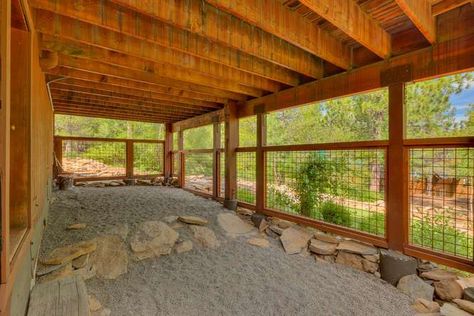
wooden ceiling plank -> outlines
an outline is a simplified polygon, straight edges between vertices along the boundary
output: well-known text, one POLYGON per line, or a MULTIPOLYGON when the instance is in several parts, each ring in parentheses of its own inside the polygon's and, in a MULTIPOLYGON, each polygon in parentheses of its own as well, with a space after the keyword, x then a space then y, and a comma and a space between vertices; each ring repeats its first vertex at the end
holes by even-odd
POLYGON ((176 119, 164 118, 153 118, 149 116, 147 117, 143 116, 136 116, 117 114, 112 112, 110 113, 106 113, 93 111, 89 111, 74 109, 58 108, 54 110, 54 114, 68 115, 85 117, 89 117, 111 119, 126 120, 133 121, 155 123, 166 123, 170 122, 177 121, 176 119))
MULTIPOLYGON (((244 52, 238 47, 234 47, 210 40, 197 34, 180 29, 163 22, 144 15, 140 15, 133 11, 122 8, 107 1, 95 1, 86 5, 80 6, 78 10, 64 1, 54 3, 48 0, 31 0, 31 5, 36 8, 59 14, 63 16, 92 24, 146 41, 201 58, 209 60, 254 74, 292 86, 299 85, 299 75, 291 69, 290 65, 283 66, 256 56, 263 54, 256 47, 252 49, 256 51, 254 55, 244 52), (117 16, 122 17, 117 20, 117 16)), ((318 66, 311 67, 304 65, 300 72, 310 77, 316 77, 321 71, 318 66)), ((314 63, 313 57, 310 63, 314 63)))
POLYGON ((391 35, 383 29, 379 24, 366 13, 361 8, 354 0, 342 0, 338 1, 324 0, 299 0, 299 2, 335 26, 347 35, 367 48, 380 57, 385 59, 391 55, 391 35))
POLYGON ((469 3, 473 3, 472 0, 444 0, 437 3, 432 6, 432 12, 433 16, 436 16, 442 14, 469 3))
POLYGON ((46 27, 44 23, 38 23, 38 30, 43 34, 41 42, 43 49, 53 51, 72 56, 103 60, 109 63, 116 63, 123 66, 137 64, 148 71, 158 68, 168 67, 175 72, 187 72, 208 76, 254 88, 271 92, 277 92, 284 87, 280 83, 217 63, 202 59, 153 44, 135 38, 80 22, 65 23, 62 18, 54 20, 61 25, 54 28, 46 27), (78 28, 78 23, 84 24, 78 28))
POLYGON ((429 42, 433 45, 436 41, 436 32, 435 19, 432 14, 432 8, 430 0, 395 0, 397 4, 429 42))
MULTIPOLYGON (((277 37, 282 39, 341 68, 346 69, 350 69, 350 50, 343 42, 337 39, 308 19, 303 18, 298 12, 290 10, 275 0, 232 1, 226 0, 206 0, 206 2, 217 8, 230 14, 277 37)), ((175 8, 172 3, 163 4, 162 7, 147 7, 146 5, 132 4, 136 1, 130 0, 112 0, 115 2, 124 4, 141 11, 156 16, 165 14, 166 10, 177 11, 181 8, 175 8)), ((206 10, 211 12, 216 11, 206 5, 206 10)), ((292 55, 287 57, 292 60, 292 55)))

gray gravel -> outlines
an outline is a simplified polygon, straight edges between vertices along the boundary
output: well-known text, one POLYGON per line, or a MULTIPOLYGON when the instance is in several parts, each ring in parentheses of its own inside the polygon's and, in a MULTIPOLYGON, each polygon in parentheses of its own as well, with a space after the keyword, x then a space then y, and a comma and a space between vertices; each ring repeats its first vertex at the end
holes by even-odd
MULTIPOLYGON (((118 187, 114 188, 75 188, 70 191, 57 192, 49 216, 49 223, 45 233, 42 249, 43 255, 58 246, 89 239, 105 233, 114 225, 128 223, 131 234, 139 223, 148 220, 158 220, 166 216, 191 214, 203 216, 210 220, 208 227, 214 230, 221 243, 220 248, 213 250, 202 248, 195 243, 192 252, 149 259, 139 262, 130 261, 128 273, 113 280, 90 279, 86 282, 89 293, 95 295, 103 305, 111 310, 113 315, 342 315, 411 315, 408 298, 390 285, 371 275, 336 264, 316 263, 313 257, 300 255, 286 255, 277 240, 271 240, 271 248, 263 249, 248 245, 245 237, 229 238, 217 224, 216 215, 224 210, 219 203, 196 196, 179 189, 160 187, 118 187), (66 226, 77 222, 85 222, 88 226, 84 231, 65 231, 66 226)), ((192 238, 189 230, 185 227, 177 230, 183 239, 192 238)))

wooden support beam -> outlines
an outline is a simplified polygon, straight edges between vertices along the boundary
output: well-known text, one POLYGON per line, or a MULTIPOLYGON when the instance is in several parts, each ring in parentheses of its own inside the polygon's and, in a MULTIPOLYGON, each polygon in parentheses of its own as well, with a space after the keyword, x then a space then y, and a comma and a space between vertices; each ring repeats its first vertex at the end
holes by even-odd
POLYGON ((126 143, 126 177, 129 179, 133 178, 134 172, 133 173, 134 166, 133 161, 134 163, 134 145, 133 141, 129 140, 127 140, 126 143))
POLYGON ((177 121, 170 119, 154 119, 153 117, 127 116, 119 114, 113 113, 104 113, 88 112, 75 110, 71 110, 67 109, 55 109, 55 114, 71 115, 76 116, 86 117, 101 118, 112 119, 132 121, 142 122, 157 123, 164 123, 177 121))
POLYGON ((206 60, 161 46, 105 29, 94 27, 89 24, 71 20, 68 24, 61 23, 61 27, 55 28, 51 27, 40 29, 43 34, 41 44, 43 49, 57 52, 61 54, 95 60, 107 61, 107 63, 120 65, 126 67, 142 69, 151 72, 158 68, 171 68, 171 71, 185 72, 190 76, 197 76, 204 75, 230 82, 239 83, 243 85, 267 91, 275 92, 283 88, 280 83, 214 62, 206 60), (80 28, 81 32, 75 31, 76 26, 80 28))
POLYGON ((432 8, 430 0, 395 0, 397 4, 429 42, 433 45, 436 41, 436 29, 435 20, 432 14, 432 8))
POLYGON ((172 126, 169 122, 168 124, 165 124, 164 153, 164 178, 168 178, 172 176, 172 159, 173 141, 172 126))
POLYGON ((472 0, 444 0, 437 3, 432 6, 432 15, 435 16, 445 13, 456 8, 464 5, 469 3, 473 3, 472 0))
POLYGON ((217 119, 213 124, 213 188, 212 193, 214 198, 219 197, 220 189, 220 167, 221 169, 220 162, 220 154, 221 134, 220 123, 217 119))
MULTIPOLYGON (((244 21, 286 41, 341 68, 346 69, 350 68, 350 51, 348 47, 324 30, 309 20, 302 17, 298 12, 290 10, 284 6, 279 1, 270 0, 242 1, 238 2, 226 0, 207 0, 207 2, 218 8, 231 14, 244 21)), ((157 15, 162 9, 150 8, 142 8, 157 15)), ((126 3, 131 3, 133 0, 114 0, 115 2, 126 3)), ((162 5, 169 10, 173 10, 167 5, 162 5)), ((212 12, 213 10, 205 8, 212 12)))
POLYGON ((408 242, 408 176, 408 156, 403 147, 403 143, 405 132, 404 87, 404 83, 394 83, 389 86, 389 137, 387 173, 388 190, 387 191, 387 209, 386 214, 387 220, 386 224, 388 245, 390 249, 402 251, 408 242))
POLYGON ((50 84, 50 88, 56 88, 74 91, 96 91, 104 96, 107 93, 113 93, 117 95, 125 95, 136 98, 142 98, 145 100, 156 100, 177 103, 187 107, 192 107, 194 106, 206 108, 221 108, 222 106, 220 103, 190 98, 191 97, 181 97, 177 95, 161 93, 130 88, 116 86, 108 84, 75 79, 69 79, 50 84))
POLYGON ((185 120, 177 122, 172 125, 172 131, 174 132, 181 131, 192 128, 211 124, 217 121, 221 122, 224 121, 224 109, 211 112, 185 120))
POLYGON ((239 118, 254 115, 254 107, 264 106, 266 112, 281 110, 306 104, 373 90, 384 86, 380 79, 380 73, 387 69, 403 65, 411 65, 413 80, 419 80, 461 71, 468 71, 474 69, 474 34, 470 34, 448 41, 439 43, 435 46, 419 50, 410 54, 392 58, 386 61, 372 64, 350 72, 329 77, 270 95, 248 101, 245 105, 239 107, 239 118))
POLYGON ((236 200, 237 186, 237 170, 236 149, 238 146, 238 134, 239 136, 238 128, 237 107, 237 103, 230 103, 225 105, 224 109, 225 127, 225 199, 224 206, 232 204, 236 200))
POLYGON ((329 0, 299 0, 299 2, 338 28, 343 32, 370 50, 381 58, 387 58, 391 53, 391 35, 383 29, 378 23, 362 10, 358 4, 352 0, 333 1, 329 0))
POLYGON ((183 188, 185 184, 185 163, 184 158, 185 160, 183 149, 184 151, 184 138, 183 131, 181 130, 179 131, 178 132, 178 140, 179 160, 179 166, 178 179, 179 187, 183 188))
POLYGON ((52 162, 55 164, 53 165, 57 167, 53 169, 53 176, 55 179, 58 175, 60 170, 58 170, 60 164, 61 167, 63 163, 63 145, 62 138, 55 137, 53 142, 53 148, 55 157, 55 161, 52 162), (56 164, 59 163, 59 165, 56 164))
POLYGON ((257 133, 256 168, 256 211, 262 211, 265 207, 266 194, 265 185, 265 172, 266 168, 265 157, 265 153, 262 147, 266 146, 266 115, 262 112, 257 113, 257 133))
MULTIPOLYGON (((274 51, 270 48, 274 45, 280 45, 276 43, 272 44, 268 43, 265 50, 259 51, 257 45, 247 42, 243 49, 252 44, 253 55, 241 51, 237 43, 230 45, 223 45, 215 41, 210 41, 203 36, 174 27, 148 16, 139 14, 130 10, 126 10, 107 1, 88 2, 84 5, 72 6, 65 2, 61 1, 52 2, 47 0, 31 0, 32 6, 67 17, 81 21, 127 35, 132 36, 144 41, 170 48, 174 50, 244 71, 286 84, 294 86, 300 82, 298 74, 277 64, 272 63, 254 56, 270 52, 272 56, 274 51), (120 19, 115 18, 120 15, 120 19)), ((308 71, 314 75, 318 74, 320 70, 308 67, 302 62, 298 69, 307 67, 308 71)), ((50 28, 53 22, 53 18, 44 21, 45 25, 50 28)), ((226 40, 222 37, 221 42, 226 40)), ((35 23, 40 24, 41 20, 35 23)), ((231 41, 230 36, 227 41, 231 41)))

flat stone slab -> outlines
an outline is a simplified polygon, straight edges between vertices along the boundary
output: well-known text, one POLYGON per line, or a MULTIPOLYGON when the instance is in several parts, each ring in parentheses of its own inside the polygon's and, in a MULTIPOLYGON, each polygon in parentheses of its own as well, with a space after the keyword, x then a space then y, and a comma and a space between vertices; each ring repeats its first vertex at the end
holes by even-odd
POLYGON ((340 237, 336 236, 332 236, 328 234, 318 232, 314 234, 314 237, 318 240, 329 243, 338 244, 344 240, 340 237))
POLYGON ((458 278, 458 277, 455 273, 448 271, 440 269, 436 269, 436 270, 429 271, 421 273, 421 277, 432 280, 436 281, 447 280, 454 280, 458 278))
POLYGON ((315 240, 314 238, 310 240, 309 249, 311 252, 322 255, 331 255, 335 253, 336 252, 337 244, 327 242, 316 239, 315 240))
POLYGON ((268 240, 264 238, 252 238, 246 241, 253 246, 256 246, 262 248, 267 248, 271 245, 270 244, 268 240))
POLYGON ((70 225, 67 228, 67 230, 80 230, 85 229, 87 225, 84 223, 78 223, 70 225))
POLYGON ((461 309, 457 306, 454 304, 450 303, 446 303, 442 305, 440 311, 441 311, 441 315, 446 316, 471 316, 472 314, 465 311, 461 309))
POLYGON ((250 233, 254 230, 253 226, 245 222, 237 216, 231 213, 221 213, 223 214, 218 214, 217 219, 219 226, 229 234, 236 235, 242 235, 250 233))
POLYGON ((457 306, 463 310, 472 314, 474 314, 474 303, 470 301, 461 299, 454 299, 453 302, 456 303, 457 306))
POLYGON ((196 216, 180 216, 179 215, 178 220, 187 224, 196 225, 201 225, 203 226, 208 224, 208 220, 202 217, 196 216))
POLYGON ((398 283, 397 288, 401 291, 409 296, 414 300, 421 298, 429 301, 433 301, 434 288, 430 285, 425 282, 420 278, 416 275, 408 275, 401 278, 398 283))
POLYGON ((108 279, 114 279, 123 274, 127 273, 128 269, 128 253, 125 244, 118 235, 108 235, 96 238, 97 242, 97 248, 95 252, 91 254, 90 261, 95 270, 96 275, 101 278, 108 279))
POLYGON ((141 260, 162 255, 168 255, 171 253, 172 249, 179 237, 179 234, 165 223, 160 221, 148 221, 140 224, 135 234, 131 237, 130 246, 136 257, 136 259, 141 260))
POLYGON ((356 254, 363 255, 374 255, 378 253, 377 249, 375 247, 367 245, 351 240, 344 240, 337 246, 337 250, 343 251, 356 254))
POLYGON ((176 253, 178 253, 178 254, 190 251, 193 249, 193 245, 192 241, 188 240, 181 242, 176 244, 176 253))
POLYGON ((190 229, 193 233, 194 237, 202 246, 210 248, 216 248, 220 246, 220 242, 217 239, 213 231, 207 227, 197 226, 194 225, 189 227, 190 229))
POLYGON ((60 265, 70 261, 81 256, 92 252, 96 250, 97 245, 96 241, 84 241, 78 243, 54 249, 51 253, 41 260, 41 263, 51 265, 60 265))
POLYGON ((312 236, 311 234, 303 231, 293 227, 284 230, 280 236, 280 240, 283 246, 286 253, 289 254, 297 254, 299 253, 308 246, 308 243, 312 236))

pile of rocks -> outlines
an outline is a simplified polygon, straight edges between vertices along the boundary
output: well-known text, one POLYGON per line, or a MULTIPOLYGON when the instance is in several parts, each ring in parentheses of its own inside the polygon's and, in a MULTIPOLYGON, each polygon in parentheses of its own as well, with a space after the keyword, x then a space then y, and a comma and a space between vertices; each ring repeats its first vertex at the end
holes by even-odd
POLYGON ((178 187, 179 185, 179 181, 177 177, 170 177, 158 176, 151 180, 152 185, 169 186, 178 187))
POLYGON ((263 231, 272 238, 279 239, 284 250, 288 254, 308 254, 314 256, 317 263, 336 263, 348 266, 371 274, 382 279, 395 286, 401 291, 413 299, 413 310, 418 314, 435 315, 469 315, 474 314, 474 277, 468 278, 462 278, 453 272, 439 268, 436 264, 426 261, 407 256, 399 252, 379 248, 372 245, 320 231, 310 227, 304 227, 288 221, 270 217, 242 208, 238 208, 237 213, 251 222, 261 231, 263 231))

